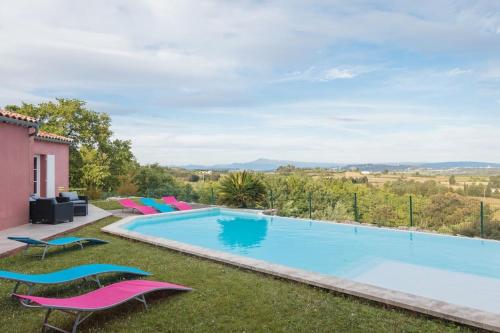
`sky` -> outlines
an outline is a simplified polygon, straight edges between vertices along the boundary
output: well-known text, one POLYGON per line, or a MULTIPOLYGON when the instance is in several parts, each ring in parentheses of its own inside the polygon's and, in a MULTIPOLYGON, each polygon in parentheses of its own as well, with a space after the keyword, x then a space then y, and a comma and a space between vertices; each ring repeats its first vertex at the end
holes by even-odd
POLYGON ((134 153, 141 163, 159 163, 163 165, 208 164, 249 161, 260 158, 302 161, 354 163, 457 161, 467 160, 500 162, 500 0, 423 0, 417 1, 323 0, 231 1, 196 0, 142 1, 135 0, 85 1, 48 0, 44 1, 0 1, 0 105, 44 102, 60 97, 86 100, 89 108, 112 115, 112 128, 117 138, 131 140, 134 153))

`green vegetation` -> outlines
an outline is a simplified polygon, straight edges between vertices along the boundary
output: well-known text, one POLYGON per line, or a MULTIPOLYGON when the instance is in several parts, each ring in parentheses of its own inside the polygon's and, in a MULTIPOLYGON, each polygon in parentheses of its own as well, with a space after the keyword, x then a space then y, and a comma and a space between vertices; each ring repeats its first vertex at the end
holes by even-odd
MULTIPOLYGON (((389 308, 357 298, 337 294, 297 283, 286 281, 197 258, 145 244, 103 234, 100 229, 117 218, 107 218, 93 225, 85 227, 74 234, 80 236, 98 237, 111 241, 108 245, 89 246, 83 251, 77 249, 53 250, 46 260, 42 261, 21 254, 1 259, 0 269, 13 270, 29 273, 46 272, 75 265, 99 262, 136 266, 153 273, 153 278, 186 285, 194 288, 193 292, 174 294, 153 294, 146 297, 152 306, 146 312, 140 302, 130 302, 113 310, 95 314, 82 324, 78 332, 283 332, 473 332, 469 328, 402 310, 389 308)), ((40 330, 44 312, 25 308, 7 296, 13 287, 12 283, 0 282, 0 306, 2 313, 0 324, 3 332, 34 332, 40 330)), ((79 283, 53 286, 37 289, 38 295, 61 297, 79 294, 95 289, 95 282, 79 283)), ((73 318, 67 315, 56 314, 50 319, 58 326, 70 328, 73 318)), ((114 280, 110 278, 105 281, 110 284, 114 280)))
MULTIPOLYGON (((140 166, 131 152, 131 142, 112 138, 110 115, 89 110, 83 101, 72 99, 57 99, 57 101, 33 105, 24 103, 20 106, 10 105, 6 109, 40 118, 42 130, 66 136, 74 140, 70 147, 70 187, 86 188, 86 194, 93 199, 102 199, 112 195, 160 197, 164 195, 174 195, 181 200, 220 204, 237 207, 264 208, 275 207, 280 215, 289 216, 308 217, 310 212, 313 218, 331 220, 354 220, 356 215, 360 222, 394 227, 409 226, 409 195, 413 200, 413 226, 446 233, 476 236, 480 234, 479 221, 479 199, 485 202, 485 237, 500 238, 500 176, 495 174, 451 175, 435 175, 394 173, 387 170, 381 173, 368 176, 357 171, 338 172, 320 169, 300 169, 292 165, 282 166, 274 173, 224 173, 208 171, 195 172, 178 168, 167 168, 156 164, 140 166), (312 209, 309 213, 308 196, 312 197, 312 209), (356 192, 358 201, 354 208, 353 197, 356 192)), ((102 206, 119 208, 116 203, 106 203, 102 206)))
POLYGON ((253 174, 245 171, 241 172, 237 172, 226 175, 220 181, 218 192, 219 202, 222 204, 242 208, 254 208, 265 199, 266 189, 264 183, 253 174))
POLYGON ((174 195, 180 200, 191 201, 196 200, 196 196, 191 185, 178 180, 168 173, 166 169, 161 167, 157 164, 151 164, 153 165, 140 166, 136 171, 133 181, 137 186, 137 194, 142 195, 140 196, 154 197, 158 198, 164 195, 174 195))
POLYGON ((107 210, 113 210, 120 209, 124 208, 117 202, 119 201, 111 200, 92 200, 91 203, 96 206, 102 209, 107 210))

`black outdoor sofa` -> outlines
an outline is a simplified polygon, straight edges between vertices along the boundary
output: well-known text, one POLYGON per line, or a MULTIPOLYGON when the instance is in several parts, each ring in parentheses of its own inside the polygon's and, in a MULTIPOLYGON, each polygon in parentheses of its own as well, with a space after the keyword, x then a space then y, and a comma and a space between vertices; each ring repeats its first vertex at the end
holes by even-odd
POLYGON ((67 222, 72 222, 74 214, 74 207, 72 202, 64 202, 60 203, 54 198, 39 198, 35 200, 30 202, 30 219, 31 223, 40 223, 55 224, 67 222))
POLYGON ((56 199, 60 202, 69 202, 73 203, 74 209, 74 216, 86 216, 88 213, 88 197, 86 196, 78 195, 77 192, 60 192, 58 198, 56 199))

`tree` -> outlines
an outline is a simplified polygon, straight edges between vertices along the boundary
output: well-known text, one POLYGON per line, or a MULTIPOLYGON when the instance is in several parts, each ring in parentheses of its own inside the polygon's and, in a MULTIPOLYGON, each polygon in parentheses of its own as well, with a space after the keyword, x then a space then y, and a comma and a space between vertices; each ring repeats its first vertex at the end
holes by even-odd
POLYGON ((6 106, 6 109, 12 111, 38 118, 43 130, 68 137, 73 140, 70 146, 70 187, 80 187, 90 180, 91 176, 84 173, 93 170, 93 166, 85 166, 93 159, 85 159, 82 153, 86 148, 86 155, 92 150, 96 151, 99 156, 106 156, 106 162, 109 170, 104 178, 99 180, 98 190, 114 191, 119 185, 119 177, 128 173, 130 169, 136 167, 137 163, 131 151, 131 142, 127 140, 111 139, 113 134, 111 130, 111 119, 108 114, 96 112, 87 108, 85 102, 77 99, 56 99, 56 102, 47 102, 36 105, 24 103, 20 106, 12 105, 6 106))
POLYGON ((198 197, 191 186, 191 185, 182 183, 166 172, 166 170, 157 164, 148 165, 139 167, 134 178, 134 182, 138 189, 138 194, 145 196, 158 198, 162 196, 173 195, 177 197, 179 200, 192 201, 198 197))
POLYGON ((110 174, 109 162, 107 156, 95 149, 84 146, 80 151, 83 163, 83 166, 81 171, 83 176, 81 182, 87 189, 87 193, 91 198, 95 198, 99 196, 99 189, 101 189, 106 179, 110 174))
POLYGON ((295 171, 296 169, 295 165, 289 164, 284 166, 279 166, 276 170, 276 172, 281 173, 291 173, 295 171))
POLYGON ((457 182, 456 179, 455 175, 451 175, 449 178, 449 184, 452 185, 456 185, 457 182))
POLYGON ((191 174, 189 177, 189 181, 192 182, 198 182, 200 179, 199 175, 195 174, 191 174))
POLYGON ((237 172, 226 175, 220 182, 218 194, 219 194, 219 202, 230 206, 234 206, 242 208, 254 207, 265 200, 266 192, 266 188, 263 182, 254 175, 246 171, 241 172, 237 172))
POLYGON ((490 178, 490 182, 489 182, 491 187, 494 188, 500 188, 500 176, 491 176, 490 178))

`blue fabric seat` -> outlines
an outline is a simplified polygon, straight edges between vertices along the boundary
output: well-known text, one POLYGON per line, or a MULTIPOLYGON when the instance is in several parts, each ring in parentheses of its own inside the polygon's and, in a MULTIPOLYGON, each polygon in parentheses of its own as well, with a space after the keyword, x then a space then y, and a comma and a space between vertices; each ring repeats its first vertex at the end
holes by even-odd
POLYGON ((27 237, 23 237, 11 236, 13 237, 8 237, 8 239, 24 243, 27 245, 25 252, 31 247, 43 247, 44 249, 43 253, 41 257, 42 261, 45 257, 47 252, 50 247, 59 246, 64 246, 68 245, 77 244, 83 249, 83 243, 96 244, 104 244, 109 242, 107 241, 95 238, 66 237, 62 237, 47 241, 40 240, 27 237))
POLYGON ((151 198, 140 198, 141 203, 147 206, 149 206, 154 208, 160 212, 164 213, 168 212, 172 212, 176 210, 175 209, 169 205, 162 203, 158 203, 155 199, 151 198))
POLYGON ((58 271, 41 274, 26 274, 0 270, 0 279, 17 282, 12 293, 16 293, 21 284, 27 285, 29 287, 28 294, 31 294, 34 286, 39 284, 44 285, 59 284, 66 283, 81 279, 93 279, 101 288, 101 284, 98 276, 104 274, 109 273, 130 274, 140 276, 147 276, 151 274, 145 271, 132 267, 108 264, 90 264, 86 265, 77 266, 58 271))

